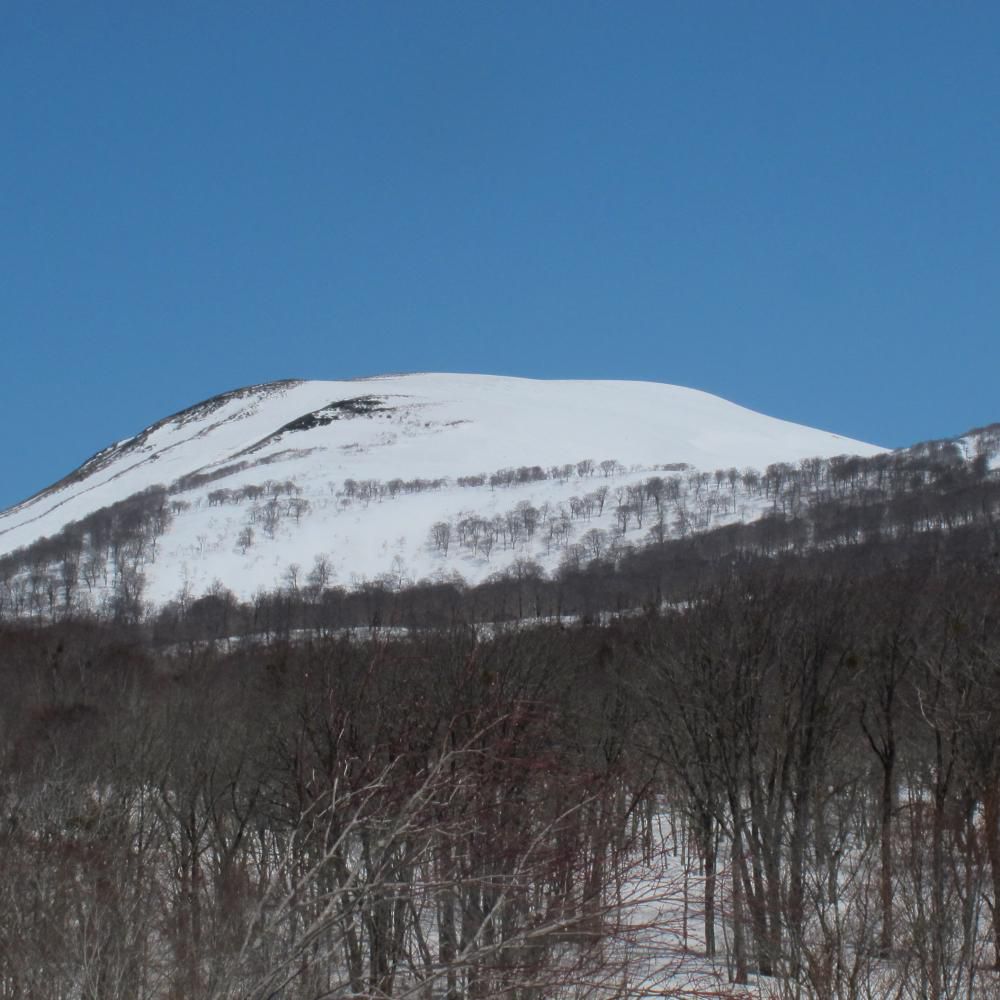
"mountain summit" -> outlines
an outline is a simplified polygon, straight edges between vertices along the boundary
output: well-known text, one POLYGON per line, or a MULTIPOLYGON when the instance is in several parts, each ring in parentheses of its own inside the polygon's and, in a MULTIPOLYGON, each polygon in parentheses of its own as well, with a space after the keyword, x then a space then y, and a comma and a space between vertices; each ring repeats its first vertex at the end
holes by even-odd
POLYGON ((456 573, 475 581, 524 558, 553 569, 587 533, 605 532, 607 542, 636 546, 648 534, 651 513, 628 508, 652 479, 673 495, 695 489, 689 526, 675 506, 666 525, 659 497, 649 503, 664 534, 759 516, 761 506, 742 496, 745 471, 817 457, 876 454, 881 448, 763 415, 700 391, 649 381, 548 381, 479 375, 410 374, 345 381, 282 381, 226 392, 165 419, 99 452, 60 482, 0 514, 0 555, 61 535, 88 535, 105 512, 132 506, 141 520, 156 506, 156 543, 142 547, 141 566, 147 599, 164 602, 183 588, 198 593, 217 580, 244 596, 306 573, 317 563, 345 586, 389 572, 399 580, 456 573), (706 512, 698 476, 728 501, 706 512))

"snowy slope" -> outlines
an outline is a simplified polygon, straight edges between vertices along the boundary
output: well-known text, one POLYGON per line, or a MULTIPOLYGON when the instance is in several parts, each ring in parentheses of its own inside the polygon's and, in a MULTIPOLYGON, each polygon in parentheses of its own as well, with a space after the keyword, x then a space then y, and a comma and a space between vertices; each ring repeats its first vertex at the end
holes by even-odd
MULTIPOLYGON (((308 570, 317 555, 325 555, 342 585, 385 573, 411 579, 458 571, 469 580, 481 579, 515 559, 528 557, 556 566, 583 522, 560 535, 534 538, 521 544, 443 551, 427 541, 433 523, 505 516, 519 502, 541 507, 545 517, 602 484, 618 491, 661 470, 746 468, 840 454, 871 455, 883 449, 759 414, 703 392, 659 383, 611 381, 544 381, 476 375, 416 374, 340 382, 286 381, 234 391, 188 409, 102 451, 55 486, 0 514, 0 555, 57 533, 64 525, 155 485, 166 487, 176 502, 174 519, 145 570, 148 599, 166 600, 186 584, 196 594, 217 579, 244 596, 279 583, 290 563, 308 570), (489 486, 489 475, 503 468, 570 465, 574 473, 500 489, 489 486), (348 481, 385 483, 436 479, 433 488, 355 493, 348 481), (281 508, 279 522, 261 531, 262 506, 271 496, 281 508), (575 469, 584 459, 619 463, 613 468, 575 469), (458 486, 459 478, 486 474, 484 485, 458 486), (237 540, 252 525, 254 538, 249 546, 237 540), (219 501, 220 489, 235 495, 219 501), (251 498, 237 495, 249 486, 251 498), (291 485, 283 494, 275 483, 291 485)), ((586 529, 608 527, 613 500, 600 516, 588 515, 586 529)), ((740 511, 735 496, 731 518, 755 516, 746 504, 740 511)))

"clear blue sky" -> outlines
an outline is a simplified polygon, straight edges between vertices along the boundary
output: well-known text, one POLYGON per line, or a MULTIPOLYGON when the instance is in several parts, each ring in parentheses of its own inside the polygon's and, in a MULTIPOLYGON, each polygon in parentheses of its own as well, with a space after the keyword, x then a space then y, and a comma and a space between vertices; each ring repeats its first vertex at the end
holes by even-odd
POLYGON ((891 446, 951 434, 1000 417, 1000 3, 983 3, 509 2, 75 2, 8 0, 0 10, 0 393, 1 508, 48 484, 104 445, 199 399, 239 385, 285 377, 333 378, 405 370, 477 371, 543 377, 641 378, 695 386, 775 415, 891 446))

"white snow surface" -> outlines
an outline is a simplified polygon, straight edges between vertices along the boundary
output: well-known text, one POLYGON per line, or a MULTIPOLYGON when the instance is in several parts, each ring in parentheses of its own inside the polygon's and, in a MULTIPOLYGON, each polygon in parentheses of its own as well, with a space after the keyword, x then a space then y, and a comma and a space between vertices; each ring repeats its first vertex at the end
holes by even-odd
MULTIPOLYGON (((482 579, 518 558, 533 558, 552 569, 565 554, 548 547, 445 557, 427 541, 431 525, 470 513, 489 519, 523 502, 554 507, 608 480, 600 476, 539 481, 508 489, 458 486, 456 479, 510 467, 559 465, 613 459, 620 463, 613 485, 638 481, 681 463, 699 470, 765 468, 768 464, 844 454, 873 455, 883 448, 760 414, 704 392, 662 383, 630 381, 550 381, 482 375, 425 373, 343 381, 290 381, 250 387, 206 401, 103 450, 61 482, 0 514, 0 555, 59 532, 64 525, 157 484, 169 488, 173 497, 190 505, 177 514, 145 570, 148 598, 156 603, 171 598, 185 585, 196 594, 217 579, 243 597, 278 584, 290 563, 308 570, 317 555, 326 555, 343 586, 390 572, 403 580, 458 573, 470 581, 482 579), (248 503, 208 505, 209 492, 268 482, 292 480, 310 507, 297 523, 286 516, 272 538, 257 530, 254 544, 244 554, 236 539, 248 522, 248 503), (443 488, 365 503, 344 500, 345 480, 388 480, 448 479, 443 488), (194 489, 175 486, 184 475, 216 473, 237 462, 248 465, 194 489), (312 426, 290 430, 286 425, 303 419, 312 426)), ((745 508, 732 516, 746 518, 754 514, 745 508)), ((596 516, 586 528, 602 527, 596 516)))

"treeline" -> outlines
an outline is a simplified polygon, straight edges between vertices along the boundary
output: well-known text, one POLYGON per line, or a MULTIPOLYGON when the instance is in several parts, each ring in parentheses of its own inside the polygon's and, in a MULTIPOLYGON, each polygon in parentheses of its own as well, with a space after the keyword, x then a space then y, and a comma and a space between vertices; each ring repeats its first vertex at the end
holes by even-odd
MULTIPOLYGON (((965 499, 955 495, 964 486, 990 478, 990 461, 998 452, 996 432, 977 431, 975 455, 971 459, 957 442, 930 442, 909 450, 866 459, 850 456, 772 464, 764 470, 728 468, 709 472, 683 467, 663 467, 674 474, 650 476, 613 486, 605 484, 562 502, 535 505, 523 500, 509 511, 486 518, 474 512, 432 525, 427 543, 446 557, 456 544, 462 551, 489 559, 495 549, 523 550, 537 539, 544 543, 546 556, 558 551, 566 561, 577 566, 590 560, 615 560, 628 551, 709 530, 720 522, 756 519, 762 511, 798 522, 809 542, 818 545, 852 544, 862 538, 906 525, 906 512, 882 510, 886 502, 915 494, 938 500, 928 513, 927 524, 951 527, 967 516, 965 499), (588 527, 592 519, 603 520, 606 509, 614 515, 608 527, 588 527), (953 498, 954 510, 944 497, 953 498)), ((600 468, 608 478, 626 472, 619 463, 609 461, 533 470, 541 477, 568 481, 574 471, 582 477, 600 468)), ((490 485, 514 485, 531 481, 532 469, 508 470, 506 478, 490 477, 490 485)), ((467 484, 483 485, 486 477, 472 477, 467 484)))
MULTIPOLYGON (((145 565, 155 559, 157 540, 184 505, 157 487, 69 526, 60 534, 0 560, 0 617, 42 616, 49 619, 93 613, 120 621, 148 620, 164 641, 284 635, 303 628, 322 632, 362 626, 438 627, 478 621, 501 622, 533 618, 590 617, 684 599, 690 588, 727 574, 734 563, 791 559, 803 573, 811 566, 851 566, 854 572, 946 548, 953 552, 1000 550, 1000 482, 981 455, 969 462, 952 447, 930 452, 770 467, 762 474, 747 470, 738 478, 769 501, 770 511, 758 520, 672 537, 657 530, 673 504, 687 504, 688 488, 707 497, 732 491, 729 475, 688 474, 694 485, 682 485, 677 477, 655 477, 614 488, 602 485, 566 512, 522 501, 496 523, 473 517, 434 527, 432 539, 439 547, 513 545, 542 532, 564 540, 569 520, 600 516, 607 502, 631 507, 633 518, 653 518, 653 530, 640 546, 611 531, 591 527, 565 549, 560 571, 548 575, 532 560, 518 558, 510 568, 471 588, 460 579, 415 584, 387 576, 348 589, 332 586, 328 560, 320 555, 313 566, 288 572, 286 586, 242 602, 220 585, 198 598, 186 594, 149 615, 142 599, 145 565)), ((255 530, 273 537, 282 518, 300 519, 310 508, 293 483, 275 481, 251 489, 248 522, 236 542, 245 549, 253 544, 255 530)))
MULTIPOLYGON (((242 602, 221 585, 199 598, 185 596, 158 609, 147 621, 154 641, 169 644, 181 641, 285 637, 296 634, 328 635, 354 628, 448 628, 479 623, 505 624, 541 619, 597 621, 608 614, 626 614, 685 602, 693 591, 739 574, 777 566, 793 577, 808 579, 837 574, 872 575, 890 566, 1000 559, 1000 480, 965 463, 950 468, 947 486, 924 470, 919 477, 911 471, 904 479, 908 489, 876 489, 858 475, 858 488, 838 501, 820 500, 787 514, 777 508, 758 520, 636 547, 621 546, 596 533, 586 556, 570 549, 557 572, 549 575, 536 563, 522 559, 477 586, 468 586, 460 579, 412 584, 385 576, 349 589, 332 585, 329 564, 323 556, 308 570, 293 569, 283 587, 242 602)), ((541 530, 537 510, 524 503, 513 511, 518 520, 507 531, 541 530)), ((460 530, 475 533, 474 524, 460 530)), ((460 536, 448 544, 462 544, 460 536)))
MULTIPOLYGON (((471 591, 462 584, 421 584, 401 603, 390 596, 401 588, 401 573, 363 584, 360 601, 327 586, 329 573, 295 567, 289 594, 258 595, 254 603, 270 605, 266 618, 278 628, 304 627, 317 621, 316 605, 325 606, 318 623, 326 627, 372 624, 374 620, 400 622, 400 603, 419 607, 439 621, 441 612, 427 609, 442 599, 452 608, 457 586, 470 615, 484 615, 490 620, 539 615, 586 614, 649 602, 670 587, 678 564, 688 567, 679 586, 689 586, 692 565, 730 557, 767 557, 816 549, 913 544, 914 535, 991 528, 998 512, 997 475, 990 465, 1000 452, 1000 429, 992 427, 970 432, 967 443, 934 442, 870 458, 842 457, 773 464, 762 471, 732 468, 708 473, 677 466, 662 466, 654 476, 613 484, 626 471, 616 460, 582 461, 544 469, 526 466, 461 479, 461 485, 509 488, 543 479, 608 480, 564 502, 535 505, 525 500, 489 519, 473 513, 433 524, 426 544, 445 556, 455 548, 488 559, 496 547, 522 554, 504 574, 471 591), (549 580, 530 560, 531 547, 539 542, 561 556, 562 568, 549 580), (609 511, 615 516, 607 527, 590 525, 609 511), (359 618, 356 608, 375 606, 372 616, 359 618), (310 579, 309 588, 294 583, 297 574, 310 579), (613 580, 616 596, 610 595, 605 581, 613 580), (732 522, 712 530, 720 518, 732 522), (533 610, 525 612, 527 590, 533 610)), ((88 612, 137 621, 144 616, 144 567, 156 560, 157 540, 191 503, 158 486, 66 526, 59 534, 0 558, 0 618, 24 616, 66 617, 88 612)), ((211 489, 204 498, 209 506, 247 503, 245 522, 233 542, 245 555, 261 533, 273 540, 285 520, 299 524, 313 507, 293 480, 211 489)), ((331 491, 342 505, 367 504, 451 485, 449 480, 349 480, 331 491)), ((260 621, 260 609, 250 614, 245 607, 240 618, 260 621)))

